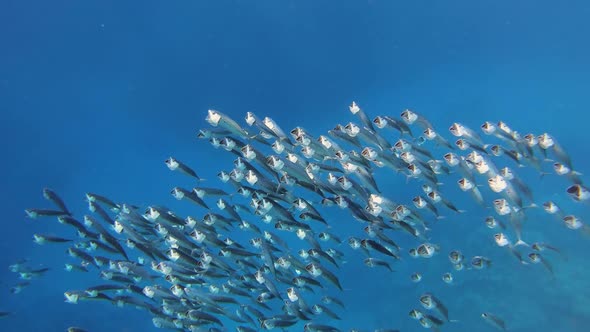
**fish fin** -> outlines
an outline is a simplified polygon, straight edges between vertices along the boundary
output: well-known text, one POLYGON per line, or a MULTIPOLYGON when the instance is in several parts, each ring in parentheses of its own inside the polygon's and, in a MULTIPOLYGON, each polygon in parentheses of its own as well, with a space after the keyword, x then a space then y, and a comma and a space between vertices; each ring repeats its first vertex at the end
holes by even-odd
POLYGON ((515 243, 514 247, 515 247, 523 245, 522 246, 530 247, 528 246, 530 245, 521 239, 517 239, 519 240, 515 243))

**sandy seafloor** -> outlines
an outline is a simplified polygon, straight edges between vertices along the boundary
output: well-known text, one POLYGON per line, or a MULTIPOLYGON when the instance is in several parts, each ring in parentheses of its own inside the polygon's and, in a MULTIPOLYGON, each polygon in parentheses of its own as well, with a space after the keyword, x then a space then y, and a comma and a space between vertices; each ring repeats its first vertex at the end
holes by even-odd
MULTIPOLYGON (((301 125, 313 135, 324 134, 336 124, 357 121, 346 109, 353 99, 370 115, 397 115, 408 107, 426 116, 448 139, 450 123, 457 121, 476 129, 485 121, 503 120, 518 132, 550 133, 566 148, 579 172, 589 173, 590 49, 588 45, 590 5, 587 1, 377 1, 58 1, 7 0, 0 2, 0 141, 2 145, 1 179, 0 310, 15 312, 0 320, 0 331, 63 331, 72 324, 93 332, 156 331, 147 312, 87 301, 74 306, 63 302, 63 291, 97 284, 96 272, 80 274, 63 272, 66 245, 39 247, 31 242, 33 232, 67 235, 69 231, 51 219, 25 220, 24 208, 48 206, 40 191, 47 186, 60 193, 77 215, 86 214, 83 194, 89 191, 142 206, 160 202, 184 215, 193 213, 188 204, 174 201, 168 191, 175 185, 191 186, 190 179, 168 172, 163 162, 170 154, 188 163, 210 184, 217 185, 216 172, 231 168, 231 156, 194 137, 198 129, 206 126, 206 109, 217 109, 242 122, 246 111, 271 117, 287 131, 301 125), (5 267, 24 257, 34 265, 53 269, 15 296, 8 291, 19 280, 5 267)), ((555 270, 555 281, 539 266, 522 266, 505 250, 496 246, 482 219, 493 211, 482 209, 456 187, 452 176, 443 187, 446 196, 468 213, 458 216, 441 207, 447 217, 434 225, 430 240, 442 247, 441 253, 430 260, 413 260, 404 253, 414 243, 406 236, 399 236, 404 255, 393 272, 365 268, 361 254, 341 245, 347 261, 337 273, 346 291, 328 290, 348 304, 341 322, 320 321, 342 328, 398 328, 402 331, 423 331, 406 313, 418 305, 418 295, 430 290, 447 304, 451 318, 460 321, 443 326, 442 331, 494 331, 478 315, 487 310, 505 319, 510 331, 586 331, 590 325, 590 238, 570 229, 541 211, 531 211, 524 227, 525 241, 545 241, 563 250, 569 261, 547 254, 555 270), (462 271, 455 274, 455 285, 445 285, 439 276, 451 269, 446 256, 451 249, 460 249, 467 257, 481 253, 494 261, 489 271, 462 271), (409 274, 422 270, 425 279, 417 285, 410 282, 409 274)), ((590 223, 589 207, 571 202, 563 193, 569 182, 552 174, 541 181, 531 168, 518 170, 532 185, 537 203, 552 199, 590 223)), ((420 192, 419 184, 384 169, 376 173, 382 192, 397 200, 408 200, 420 192)), ((335 233, 345 238, 352 234, 363 236, 360 223, 339 209, 323 209, 335 233)), ((386 137, 397 140, 392 131, 386 137)))

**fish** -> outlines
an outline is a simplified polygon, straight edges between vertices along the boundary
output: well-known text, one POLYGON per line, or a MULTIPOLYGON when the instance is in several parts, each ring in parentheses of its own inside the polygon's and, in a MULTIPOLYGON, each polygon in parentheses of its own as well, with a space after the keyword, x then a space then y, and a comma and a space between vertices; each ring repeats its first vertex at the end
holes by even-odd
POLYGON ((305 268, 308 273, 313 277, 315 277, 322 276, 333 284, 340 290, 342 291, 343 289, 337 277, 331 272, 320 265, 316 263, 311 263, 307 265, 306 264, 305 268))
POLYGON ((454 204, 447 199, 443 198, 438 191, 434 190, 427 194, 427 195, 430 200, 434 203, 442 202, 446 207, 453 211, 457 213, 463 213, 466 211, 458 209, 454 204))
POLYGON ((352 114, 357 115, 365 127, 371 131, 374 132, 376 131, 373 125, 373 123, 367 116, 363 110, 358 106, 356 102, 353 101, 349 106, 349 109, 352 114))
POLYGON ((498 220, 492 216, 487 216, 485 219, 485 223, 488 228, 493 229, 497 228, 498 227, 502 229, 506 229, 506 227, 502 221, 498 220))
POLYGON ((582 230, 585 234, 590 234, 590 226, 589 226, 582 222, 582 220, 578 217, 574 215, 567 215, 562 219, 568 229, 575 230, 582 230))
POLYGON ((560 220, 562 220, 565 216, 564 212, 559 208, 559 206, 552 201, 547 201, 542 204, 544 210, 549 214, 554 215, 560 220))
POLYGON ((46 235, 34 234, 33 237, 34 238, 34 242, 40 245, 48 243, 63 243, 72 242, 73 240, 54 236, 46 235))
POLYGON ((423 133, 425 139, 430 141, 434 141, 439 145, 447 148, 452 150, 456 148, 446 139, 442 136, 437 133, 434 129, 429 127, 424 130, 423 133))
POLYGON ((547 270, 551 275, 553 279, 555 277, 554 272, 552 267, 550 263, 542 256, 538 253, 534 252, 528 254, 528 256, 531 262, 535 264, 542 263, 542 264, 547 270))
POLYGON ((202 179, 197 175, 195 171, 185 164, 178 160, 172 157, 167 158, 165 162, 167 166, 171 171, 175 171, 177 170, 189 176, 194 178, 199 181, 202 179))
POLYGON ((489 258, 482 256, 475 256, 470 260, 471 266, 475 269, 480 270, 485 268, 489 268, 492 264, 492 262, 489 258))
POLYGON ((498 329, 503 331, 507 331, 506 325, 503 320, 496 316, 488 312, 481 313, 481 317, 487 322, 498 329))
POLYGON ((564 176, 568 178, 571 182, 578 185, 582 184, 582 181, 579 176, 582 175, 581 173, 574 171, 570 168, 563 164, 557 162, 553 164, 553 168, 556 174, 560 176, 564 176))
POLYGON ((451 273, 447 272, 442 275, 442 280, 447 284, 452 284, 453 282, 453 275, 451 273))
POLYGON ((552 151, 556 158, 558 160, 566 166, 571 170, 573 170, 572 162, 570 157, 565 151, 563 147, 557 142, 555 138, 547 133, 543 133, 537 137, 539 147, 545 151, 552 151))
POLYGON ((449 131, 453 136, 463 138, 467 141, 469 145, 474 146, 484 146, 481 137, 473 130, 459 123, 455 122, 450 126, 449 131))
POLYGON ((580 184, 574 184, 566 189, 567 194, 575 201, 580 202, 584 202, 590 200, 590 190, 586 187, 580 184))
POLYGON ((542 252, 548 250, 552 251, 558 254, 565 260, 567 260, 567 257, 561 250, 554 246, 550 245, 546 243, 538 242, 536 242, 531 244, 531 249, 536 250, 534 251, 542 252))
POLYGON ((433 128, 432 124, 423 116, 410 109, 405 109, 400 115, 401 118, 406 124, 411 125, 415 123, 423 128, 424 130, 428 128, 433 128))
POLYGON ((518 259, 521 264, 526 264, 526 261, 524 261, 521 254, 515 249, 516 245, 513 245, 504 233, 498 233, 494 234, 494 239, 496 243, 499 247, 504 247, 508 248, 511 253, 518 259))
POLYGON ((483 206, 485 206, 485 204, 482 193, 479 189, 473 182, 468 179, 464 177, 457 181, 457 183, 460 189, 465 192, 469 192, 477 203, 483 206))
POLYGON ((444 304, 437 298, 432 294, 430 293, 424 293, 424 294, 420 296, 419 301, 424 308, 430 310, 435 310, 439 312, 445 319, 445 320, 449 322, 451 321, 449 318, 448 310, 444 304))
POLYGON ((44 188, 43 191, 43 195, 46 199, 51 201, 52 202, 62 211, 67 215, 72 215, 72 214, 67 207, 62 199, 52 190, 48 188, 44 188))
POLYGON ((373 258, 369 257, 364 260, 364 264, 369 267, 373 267, 380 266, 387 268, 390 272, 393 272, 393 270, 389 264, 385 261, 375 258, 373 258))
POLYGON ((20 293, 32 283, 28 282, 24 281, 26 282, 20 282, 10 288, 10 293, 14 294, 18 294, 20 293))
POLYGON ((499 157, 505 155, 512 159, 519 167, 525 167, 525 165, 520 161, 525 158, 517 151, 513 150, 509 150, 499 145, 493 145, 489 147, 491 152, 494 156, 499 157))
POLYGON ((171 191, 172 196, 178 200, 186 199, 206 209, 209 209, 208 205, 203 201, 201 197, 193 191, 189 191, 183 188, 179 187, 174 187, 171 191))
POLYGON ((218 111, 209 109, 207 112, 206 120, 211 126, 216 127, 220 127, 229 131, 233 134, 238 136, 244 138, 250 137, 250 134, 240 126, 237 122, 226 115, 218 111))
POLYGON ((421 273, 416 272, 412 274, 411 274, 410 278, 412 282, 417 283, 421 281, 422 279, 423 278, 421 273))
POLYGON ((462 262, 464 259, 464 255, 458 250, 452 250, 449 254, 448 256, 451 263, 456 264, 462 262))
POLYGON ((398 120, 388 116, 378 116, 374 118, 373 123, 377 128, 382 129, 388 127, 394 128, 400 132, 400 134, 407 134, 413 138, 413 134, 409 126, 405 122, 398 120))
POLYGON ((383 254, 391 257, 398 260, 400 259, 400 257, 389 249, 377 242, 373 240, 369 239, 364 239, 360 241, 360 245, 364 248, 368 250, 370 249, 375 250, 383 254))
MULTIPOLYGON (((121 208, 120 204, 115 203, 114 201, 105 196, 94 193, 88 192, 85 194, 86 200, 89 204, 89 209, 90 208, 96 204, 90 204, 91 203, 99 203, 108 206, 111 211, 115 212, 119 212, 121 208)), ((92 209, 91 209, 90 209, 93 213, 92 209)))
POLYGON ((32 219, 36 219, 39 217, 52 217, 69 216, 69 214, 61 210, 36 209, 25 209, 25 212, 28 217, 32 219))

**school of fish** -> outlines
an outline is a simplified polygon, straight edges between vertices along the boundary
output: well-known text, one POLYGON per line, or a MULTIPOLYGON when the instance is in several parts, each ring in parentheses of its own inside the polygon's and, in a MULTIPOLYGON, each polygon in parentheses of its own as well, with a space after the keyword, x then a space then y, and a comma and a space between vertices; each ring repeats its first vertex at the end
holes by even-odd
MULTIPOLYGON (((569 229, 589 234, 590 228, 579 217, 568 213, 552 201, 535 202, 532 189, 517 172, 533 172, 542 177, 553 173, 565 178, 563 188, 552 189, 576 204, 586 204, 590 199, 590 193, 563 147, 548 133, 521 135, 503 122, 485 122, 476 130, 455 122, 449 127, 450 141, 426 118, 409 109, 397 116, 377 116, 372 120, 354 101, 348 108, 358 121, 337 125, 325 135, 315 137, 300 126, 287 133, 269 117, 259 118, 251 112, 246 113, 244 126, 219 111, 208 110, 206 121, 212 127, 198 131, 198 138, 209 143, 217 150, 235 155, 234 163, 218 173, 219 185, 205 186, 193 167, 171 156, 164 162, 171 171, 184 174, 192 187, 173 187, 171 193, 175 199, 185 201, 193 213, 181 216, 162 205, 138 206, 90 192, 86 193, 88 214, 73 215, 58 194, 47 188, 42 191, 50 206, 25 210, 29 218, 56 218, 64 229, 64 237, 34 233, 33 240, 40 245, 62 245, 71 259, 64 268, 73 273, 97 273, 96 284, 80 290, 64 290, 65 301, 73 304, 93 300, 140 308, 151 313, 154 326, 175 331, 225 331, 231 329, 240 332, 280 329, 326 332, 344 331, 336 321, 342 320, 347 304, 337 296, 343 289, 338 270, 345 261, 395 274, 396 266, 410 259, 428 259, 444 251, 442 247, 430 241, 430 226, 450 218, 455 214, 467 213, 444 193, 446 187, 456 185, 483 208, 490 208, 489 216, 479 224, 492 230, 489 239, 515 256, 515 264, 537 265, 554 278, 553 264, 560 259, 561 251, 547 242, 528 243, 522 227, 531 209, 542 209, 569 229), (381 193, 379 176, 407 178, 404 193, 417 186, 420 194, 399 203, 381 193), (344 209, 356 222, 357 234, 343 233, 328 211, 337 208, 344 209), (412 240, 416 246, 404 250, 396 243, 403 237, 412 240), (500 167, 509 161, 514 167, 500 167)), ((460 314, 450 312, 434 288, 415 299, 415 308, 408 312, 393 313, 395 319, 414 319, 417 325, 435 331, 443 330, 460 314)), ((445 248, 443 257, 448 256, 449 271, 440 277, 445 284, 453 284, 455 275, 467 269, 485 273, 495 264, 486 256, 465 257, 458 248, 445 248)), ((26 261, 19 261, 9 267, 24 280, 10 290, 16 294, 48 270, 28 267, 26 261)), ((481 307, 481 321, 505 332, 511 326, 497 313, 481 307)), ((398 277, 417 284, 422 280, 422 272, 398 277)), ((361 326, 349 326, 346 331, 367 331, 361 326)), ((399 331, 396 326, 383 326, 379 331, 399 331)), ((68 331, 85 331, 72 326, 68 331)))

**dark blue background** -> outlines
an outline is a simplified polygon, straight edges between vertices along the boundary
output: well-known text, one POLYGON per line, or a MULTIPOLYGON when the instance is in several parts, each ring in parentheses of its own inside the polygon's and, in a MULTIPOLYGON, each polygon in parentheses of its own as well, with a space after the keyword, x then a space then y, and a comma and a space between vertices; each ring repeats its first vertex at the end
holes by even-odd
MULTIPOLYGON (((586 1, 429 1, 59 1, 5 0, 0 3, 0 110, 2 239, 0 261, 0 309, 17 313, 0 321, 2 331, 60 331, 73 324, 94 331, 144 331, 152 329, 148 314, 132 309, 117 310, 104 303, 85 303, 74 306, 63 303, 63 291, 89 285, 80 275, 62 272, 65 247, 36 247, 31 242, 32 232, 60 233, 63 229, 50 219, 26 220, 22 209, 47 205, 40 192, 45 185, 59 192, 78 214, 84 213, 83 193, 90 191, 142 205, 170 201, 168 190, 181 180, 167 171, 163 162, 170 155, 187 160, 212 183, 221 167, 216 159, 221 153, 194 138, 209 108, 215 108, 241 121, 247 110, 274 118, 286 131, 300 124, 316 136, 353 119, 346 107, 354 99, 371 115, 386 114, 397 115, 407 106, 427 116, 442 133, 455 120, 477 129, 484 120, 503 120, 519 132, 551 133, 567 148, 580 172, 590 169, 588 141, 590 50, 588 45, 590 6, 586 1), (16 296, 7 291, 18 280, 4 267, 25 256, 54 270, 16 296)), ((551 223, 554 243, 582 242, 568 247, 570 262, 560 268, 557 280, 549 283, 542 268, 531 270, 517 266, 510 255, 496 248, 486 231, 463 233, 448 223, 434 240, 446 244, 440 259, 442 265, 451 246, 457 246, 472 255, 482 251, 498 255, 498 269, 479 280, 475 276, 452 289, 441 284, 438 271, 420 287, 438 290, 462 329, 488 329, 477 315, 485 310, 499 313, 517 331, 581 330, 590 325, 587 240, 542 215, 530 223, 531 235, 551 223)), ((348 327, 400 327, 406 330, 422 330, 405 315, 421 291, 409 283, 406 268, 393 275, 385 273, 348 274, 356 270, 367 272, 356 255, 340 273, 350 301, 348 327)), ((403 179, 380 178, 393 196, 410 197, 418 193, 416 185, 406 194, 403 179)), ((543 185, 544 198, 561 191, 567 182, 553 179, 543 185)), ((474 211, 476 217, 463 220, 476 224, 490 211, 474 211)), ((463 195, 453 201, 468 200, 463 195)))

